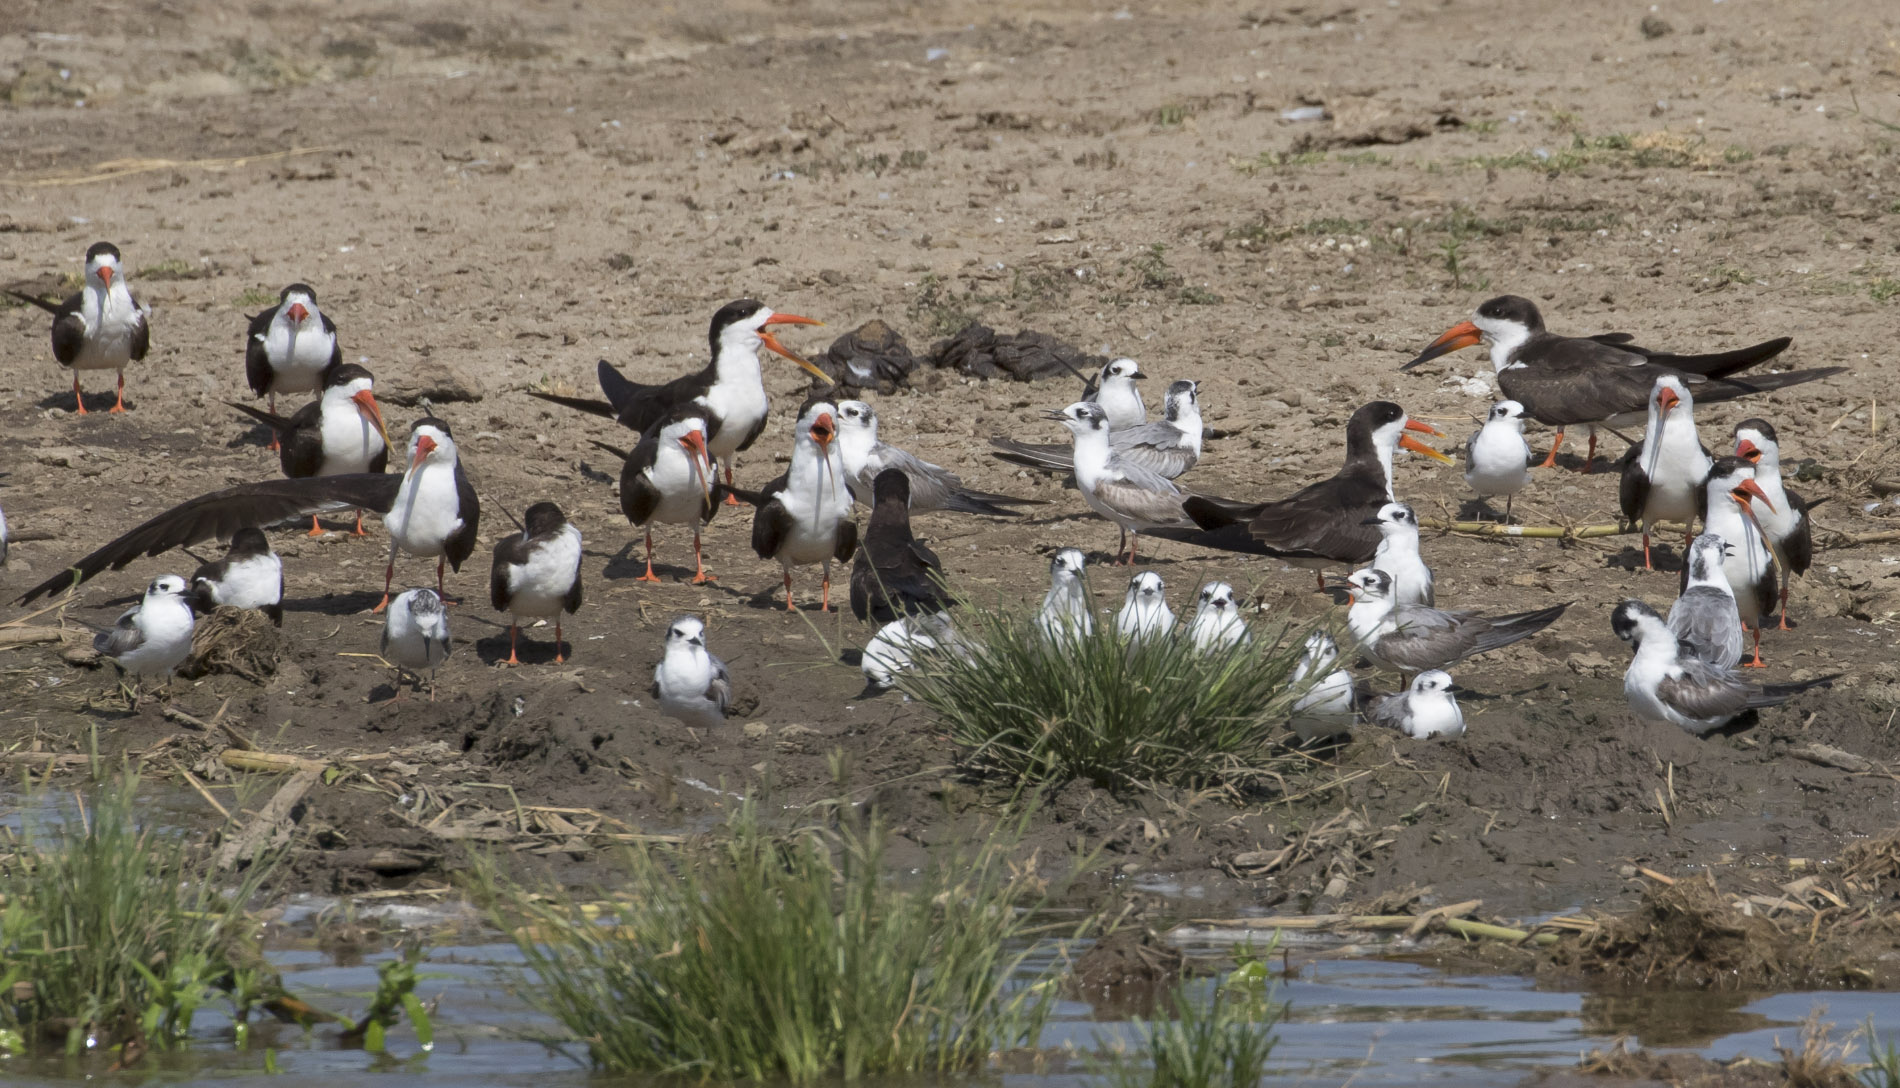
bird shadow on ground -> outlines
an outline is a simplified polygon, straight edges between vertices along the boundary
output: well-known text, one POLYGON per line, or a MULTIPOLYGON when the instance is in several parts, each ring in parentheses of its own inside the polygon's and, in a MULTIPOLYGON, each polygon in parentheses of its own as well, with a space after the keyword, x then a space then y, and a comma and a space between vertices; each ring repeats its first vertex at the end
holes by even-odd
POLYGON ((231 438, 225 445, 225 449, 236 449, 246 447, 267 447, 273 436, 273 431, 261 423, 248 428, 231 438))
MULTIPOLYGON (((557 653, 557 645, 550 627, 538 635, 531 635, 529 629, 524 628, 515 646, 515 655, 521 665, 537 665, 554 664, 557 653)), ((472 640, 469 644, 480 661, 489 666, 497 666, 506 662, 510 652, 510 643, 506 624, 501 624, 499 634, 472 640)), ((559 653, 568 662, 575 657, 574 641, 563 632, 559 653)))
MULTIPOLYGON (((1680 573, 1684 568, 1684 557, 1673 545, 1651 542, 1650 559, 1655 573, 1680 573)), ((1644 560, 1642 548, 1637 545, 1626 545, 1623 549, 1607 558, 1606 567, 1636 572, 1644 572, 1644 560)))
MULTIPOLYGON (((606 581, 643 581, 647 566, 643 552, 639 557, 635 557, 636 542, 630 542, 617 553, 591 552, 586 554, 607 560, 600 576, 606 581)), ((658 585, 675 584, 692 585, 693 571, 683 567, 655 561, 652 570, 661 579, 658 585)), ((700 583, 696 588, 723 591, 734 597, 746 596, 735 590, 727 590, 713 574, 708 582, 700 583)))
MULTIPOLYGON (((81 401, 85 406, 88 413, 108 413, 117 401, 117 395, 112 390, 94 393, 84 393, 81 401)), ((70 391, 63 391, 46 396, 36 403, 38 409, 48 409, 59 408, 77 414, 75 406, 67 401, 72 395, 70 391)), ((129 398, 126 402, 127 412, 132 410, 137 406, 129 398)))
MULTIPOLYGON (((345 616, 367 612, 383 599, 380 591, 362 591, 358 592, 324 594, 320 596, 297 598, 285 597, 282 602, 284 609, 290 612, 303 612, 334 616, 345 616)), ((401 589, 392 586, 392 596, 401 589)))

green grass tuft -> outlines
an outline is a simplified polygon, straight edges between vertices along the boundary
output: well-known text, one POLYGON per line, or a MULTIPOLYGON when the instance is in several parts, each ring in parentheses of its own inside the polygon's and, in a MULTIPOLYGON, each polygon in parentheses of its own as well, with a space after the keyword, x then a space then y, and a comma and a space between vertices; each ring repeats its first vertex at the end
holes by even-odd
POLYGON ((271 305, 279 301, 280 293, 270 291, 260 287, 252 287, 245 290, 235 299, 235 306, 247 312, 271 305))
POLYGON ((898 674, 897 688, 938 715, 973 769, 1027 786, 1081 779, 1109 790, 1161 783, 1190 788, 1215 783, 1248 785, 1277 779, 1269 749, 1299 692, 1288 686, 1306 631, 1284 624, 1255 631, 1254 645, 1202 653, 1184 638, 1157 639, 1131 646, 1114 633, 1113 617, 1097 615, 1093 633, 1052 641, 1039 630, 1031 614, 967 601, 957 612, 957 629, 968 642, 968 652, 924 655, 919 668, 898 674))
POLYGON ((220 1004, 241 1024, 263 993, 256 957, 243 947, 249 925, 242 908, 269 871, 269 864, 255 864, 241 879, 213 873, 210 860, 180 837, 140 823, 136 813, 137 776, 127 775, 122 783, 99 790, 76 818, 28 821, 16 852, 0 856, 0 1036, 29 1051, 55 1046, 77 1055, 91 1036, 98 1047, 163 1048, 186 1038, 197 1010, 220 1004))
POLYGON ((918 878, 900 885, 887 878, 882 853, 888 834, 882 827, 799 830, 784 837, 769 833, 749 801, 712 840, 681 848, 633 847, 619 855, 608 925, 571 896, 540 896, 479 870, 475 884, 503 925, 527 924, 513 932, 531 971, 520 986, 527 999, 567 1028, 603 1071, 681 1074, 717 1080, 782 1080, 801 1085, 821 1079, 980 1069, 996 1051, 1033 1043, 1055 997, 1053 979, 1022 980, 1033 922, 1019 906, 1039 888, 1032 873, 1012 871, 1008 861, 1018 836, 1005 829, 976 846, 942 856, 918 878))
POLYGON ((183 259, 172 258, 142 267, 138 273, 140 279, 150 281, 164 281, 187 280, 206 278, 211 275, 211 270, 183 259))
POLYGON ((1868 286, 1869 295, 1875 302, 1885 302, 1900 296, 1900 279, 1888 278, 1881 278, 1870 282, 1868 286))

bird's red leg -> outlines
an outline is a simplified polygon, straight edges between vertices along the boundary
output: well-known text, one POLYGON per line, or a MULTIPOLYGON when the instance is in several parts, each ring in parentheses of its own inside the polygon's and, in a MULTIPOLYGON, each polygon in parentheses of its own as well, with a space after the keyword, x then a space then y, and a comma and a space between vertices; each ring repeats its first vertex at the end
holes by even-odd
POLYGON ((1564 430, 1560 427, 1555 434, 1551 448, 1546 460, 1537 467, 1555 467, 1558 452, 1564 440, 1564 430))
POLYGON ((654 573, 652 567, 652 550, 651 531, 650 526, 646 532, 646 573, 635 580, 639 581, 657 583, 661 581, 654 573))
POLYGON ((1759 620, 1757 625, 1751 628, 1744 627, 1753 633, 1754 656, 1752 661, 1744 662, 1743 667, 1762 668, 1766 666, 1761 657, 1759 643, 1760 637, 1759 620))
POLYGON ((520 664, 517 654, 518 624, 511 621, 510 629, 511 643, 511 653, 505 664, 512 665, 520 664))
POLYGON ((792 579, 788 568, 784 574, 784 586, 786 597, 786 608, 788 612, 797 612, 792 600, 792 579))
POLYGON ((1785 580, 1780 590, 1779 602, 1780 606, 1780 616, 1778 628, 1782 630, 1791 630, 1786 614, 1790 589, 1789 585, 1785 580))
POLYGON ((724 503, 730 506, 737 506, 741 504, 736 496, 732 494, 730 490, 733 484, 733 470, 729 459, 724 467, 725 483, 729 490, 724 503))
POLYGON ((1131 566, 1135 564, 1138 547, 1138 532, 1131 532, 1129 536, 1129 548, 1127 560, 1127 565, 1131 566))
POLYGON ((1597 436, 1595 428, 1591 427, 1588 434, 1588 449, 1585 462, 1581 471, 1587 474, 1594 472, 1594 459, 1597 442, 1597 436))
POLYGON ((716 578, 706 571, 703 565, 700 532, 699 528, 696 524, 694 535, 694 545, 695 551, 696 573, 691 583, 696 585, 715 582, 716 578))
POLYGON ((88 413, 83 401, 83 396, 77 371, 74 372, 73 388, 77 409, 77 414, 83 415, 88 413))
POLYGON ((1316 570, 1316 580, 1318 591, 1325 592, 1326 586, 1324 572, 1320 570, 1316 570))
POLYGON ((561 620, 557 612, 556 621, 556 655, 554 660, 556 664, 564 663, 565 658, 562 649, 562 631, 561 620))
POLYGON ((1650 535, 1646 530, 1643 535, 1643 545, 1645 561, 1645 570, 1650 572, 1654 570, 1651 560, 1650 547, 1650 535))
MULTIPOLYGON (((272 452, 279 451, 280 447, 278 432, 273 428, 271 432, 271 437, 267 449, 272 452)), ((268 411, 275 416, 275 396, 273 392, 268 395, 268 411)))
POLYGON ((444 583, 444 576, 446 564, 446 558, 438 558, 438 567, 437 571, 438 581, 438 597, 442 600, 445 607, 451 606, 458 603, 447 598, 444 583))
POLYGON ((381 601, 371 610, 372 614, 383 612, 388 606, 390 599, 389 591, 393 577, 393 553, 386 567, 385 591, 381 601))
POLYGON ((124 384, 123 371, 118 372, 117 391, 117 396, 115 404, 109 411, 109 414, 118 413, 122 413, 126 411, 123 401, 123 394, 124 384))
POLYGON ((831 612, 828 601, 830 581, 829 578, 828 566, 822 578, 821 612, 831 612))
POLYGON ((312 537, 319 537, 324 535, 324 531, 321 527, 317 515, 312 514, 312 524, 307 536, 312 537))
POLYGON ((359 537, 366 537, 367 535, 362 526, 363 511, 359 508, 355 513, 355 525, 353 535, 359 537))

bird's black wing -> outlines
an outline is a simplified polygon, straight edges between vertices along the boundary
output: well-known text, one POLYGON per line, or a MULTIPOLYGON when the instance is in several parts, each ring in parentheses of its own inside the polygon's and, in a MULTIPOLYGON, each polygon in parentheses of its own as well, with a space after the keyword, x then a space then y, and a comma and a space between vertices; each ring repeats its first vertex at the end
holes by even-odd
POLYGON ((524 566, 528 563, 530 556, 528 541, 524 532, 515 532, 507 535, 494 545, 490 584, 490 599, 492 607, 498 612, 508 612, 510 603, 509 579, 511 568, 524 566))
POLYGON ((141 556, 155 556, 168 550, 215 537, 228 538, 240 528, 265 526, 291 518, 353 507, 387 513, 393 506, 403 477, 388 474, 349 474, 303 479, 281 479, 238 485, 192 499, 152 518, 69 565, 20 596, 19 604, 80 584, 106 570, 119 570, 141 556))
POLYGON ((452 569, 459 572, 460 566, 473 552, 477 540, 479 525, 479 500, 462 464, 458 458, 454 472, 460 518, 462 522, 462 527, 445 541, 445 555, 452 569))
POLYGON ((263 396, 269 393, 273 374, 264 340, 280 306, 274 306, 251 317, 246 331, 246 370, 247 382, 257 396, 263 396))

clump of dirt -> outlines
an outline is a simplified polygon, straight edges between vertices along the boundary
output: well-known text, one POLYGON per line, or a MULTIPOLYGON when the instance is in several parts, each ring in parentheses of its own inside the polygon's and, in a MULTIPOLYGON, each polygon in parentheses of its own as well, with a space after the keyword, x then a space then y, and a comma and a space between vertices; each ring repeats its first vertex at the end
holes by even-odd
POLYGON ((197 623, 193 633, 192 653, 184 669, 185 676, 194 679, 218 673, 231 674, 259 683, 276 672, 283 642, 281 631, 260 611, 221 606, 197 623))
POLYGON ((1591 1052, 1580 1065, 1580 1073, 1632 1082, 1665 1084, 1675 1088, 1783 1088, 1792 1083, 1779 1068, 1744 1058, 1726 1065, 1692 1053, 1633 1051, 1619 1047, 1591 1052))
POLYGON ((1877 984, 1874 973, 1861 964, 1875 963, 1891 942, 1881 938, 1873 948, 1867 938, 1879 936, 1849 921, 1825 928, 1818 922, 1785 930, 1764 914, 1744 909, 1752 900, 1733 900, 1706 877, 1650 888, 1634 912, 1604 919, 1596 929, 1575 941, 1555 944, 1541 967, 1542 972, 1585 977, 1594 985, 1712 989, 1781 989, 1805 986, 1861 988, 1877 984))
POLYGON ((1843 850, 1838 862, 1841 875, 1850 886, 1875 892, 1888 899, 1900 897, 1900 828, 1851 843, 1843 850))
POLYGON ((1156 998, 1173 987, 1180 977, 1184 958, 1178 949, 1164 942, 1145 926, 1131 925, 1114 931, 1099 940, 1075 962, 1068 986, 1076 998, 1100 1008, 1152 1007, 1156 998))

